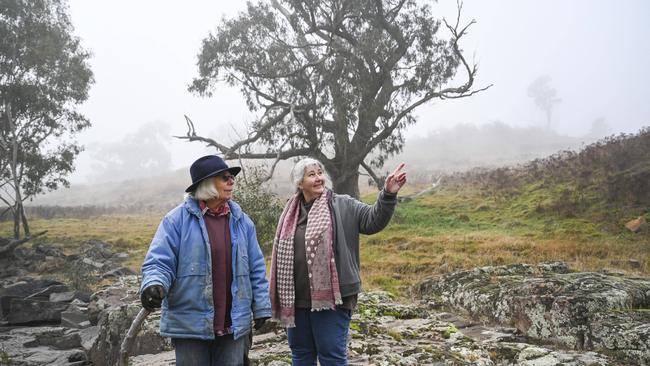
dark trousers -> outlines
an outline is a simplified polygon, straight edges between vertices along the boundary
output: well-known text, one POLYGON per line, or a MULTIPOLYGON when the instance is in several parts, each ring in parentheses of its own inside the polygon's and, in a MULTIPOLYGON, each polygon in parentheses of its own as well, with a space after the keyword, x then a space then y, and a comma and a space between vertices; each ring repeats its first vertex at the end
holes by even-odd
POLYGON ((291 349, 293 366, 315 366, 317 358, 321 366, 332 366, 347 365, 347 341, 351 316, 351 310, 337 307, 337 309, 312 312, 310 309, 296 308, 295 321, 296 327, 288 329, 288 342, 291 349))
POLYGON ((181 339, 177 338, 172 340, 175 349, 176 361, 176 365, 181 366, 242 366, 248 364, 247 358, 251 343, 249 335, 245 335, 235 341, 232 334, 229 335, 219 336, 214 340, 181 339))

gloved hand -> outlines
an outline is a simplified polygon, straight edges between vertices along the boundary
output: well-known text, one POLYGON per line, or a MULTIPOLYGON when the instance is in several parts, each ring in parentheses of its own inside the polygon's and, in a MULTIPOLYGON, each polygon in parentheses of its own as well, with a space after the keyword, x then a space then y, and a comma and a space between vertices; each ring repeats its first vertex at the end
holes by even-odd
POLYGON ((146 309, 151 311, 157 308, 160 308, 164 297, 165 296, 163 287, 160 285, 151 285, 144 289, 141 294, 141 300, 142 306, 146 309))
POLYGON ((254 329, 257 330, 261 329, 262 327, 269 318, 267 317, 262 317, 264 318, 260 318, 254 319, 254 329))

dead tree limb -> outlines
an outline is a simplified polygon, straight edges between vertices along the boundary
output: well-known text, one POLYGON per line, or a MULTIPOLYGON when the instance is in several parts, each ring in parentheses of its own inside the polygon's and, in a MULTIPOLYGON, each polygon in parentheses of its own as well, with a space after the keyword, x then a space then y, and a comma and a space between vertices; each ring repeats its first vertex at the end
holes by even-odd
POLYGON ((0 256, 4 256, 9 254, 13 252, 14 249, 32 239, 43 235, 47 233, 47 231, 43 231, 31 236, 17 240, 16 239, 10 240, 8 244, 4 244, 6 245, 0 247, 0 256))
POLYGON ((379 176, 372 170, 371 166, 363 161, 362 160, 361 165, 367 172, 370 177, 374 180, 376 186, 380 191, 383 187, 384 183, 384 177, 379 176))

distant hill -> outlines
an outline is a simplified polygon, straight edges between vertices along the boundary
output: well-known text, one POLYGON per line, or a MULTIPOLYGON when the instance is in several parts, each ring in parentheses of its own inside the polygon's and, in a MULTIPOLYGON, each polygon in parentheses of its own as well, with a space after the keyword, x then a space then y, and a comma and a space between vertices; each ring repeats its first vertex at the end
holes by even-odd
POLYGON ((131 213, 164 212, 172 208, 182 200, 185 187, 189 184, 189 175, 184 168, 157 176, 127 180, 120 182, 110 182, 85 185, 73 185, 69 188, 63 188, 35 198, 26 204, 27 215, 36 213, 41 217, 82 217, 86 215, 121 213, 131 213))
POLYGON ((585 144, 596 140, 595 136, 574 137, 561 135, 554 131, 535 127, 512 127, 500 122, 478 126, 463 124, 447 129, 440 130, 427 136, 420 137, 407 140, 402 153, 389 159, 384 170, 388 170, 401 161, 407 162, 411 179, 420 180, 430 182, 432 178, 441 174, 465 171, 477 167, 497 167, 521 163, 534 159, 547 156, 561 150, 581 148, 585 144))
MULTIPOLYGON (((560 135, 554 132, 535 128, 513 127, 498 122, 482 126, 460 125, 433 133, 428 136, 408 140, 402 153, 386 162, 383 171, 389 171, 401 161, 407 162, 411 182, 431 182, 431 177, 446 173, 466 171, 474 167, 496 167, 524 162, 532 159, 549 155, 563 149, 579 148, 587 138, 579 138, 560 135)), ((160 175, 114 182, 86 185, 75 185, 39 196, 27 203, 28 208, 40 207, 38 212, 44 212, 44 207, 49 207, 52 215, 59 216, 53 212, 65 212, 73 216, 83 216, 90 212, 107 213, 123 213, 164 212, 178 204, 182 198, 185 187, 190 183, 188 168, 183 168, 160 175), (57 208, 67 208, 62 211, 57 208)), ((293 163, 289 161, 278 164, 274 178, 268 183, 271 190, 281 196, 285 196, 291 193, 291 186, 288 180, 289 172, 293 163)), ((366 180, 361 179, 362 192, 375 189, 367 186, 366 180)))

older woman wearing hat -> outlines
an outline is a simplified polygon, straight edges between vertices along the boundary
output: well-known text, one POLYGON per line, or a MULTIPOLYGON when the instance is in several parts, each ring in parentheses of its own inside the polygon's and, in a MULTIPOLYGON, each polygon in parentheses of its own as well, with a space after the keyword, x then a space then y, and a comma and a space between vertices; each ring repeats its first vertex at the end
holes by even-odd
POLYGON ((356 306, 357 295, 361 290, 359 251, 359 234, 371 234, 379 232, 389 223, 397 202, 397 194, 406 182, 406 173, 401 171, 405 164, 401 164, 388 178, 374 205, 367 205, 347 195, 339 195, 326 188, 328 181, 323 164, 316 160, 307 158, 296 163, 291 173, 291 179, 296 192, 288 202, 279 221, 273 248, 271 275, 271 300, 274 317, 288 328, 288 342, 291 349, 293 365, 316 365, 317 358, 321 366, 347 365, 347 339, 352 309, 356 306))
POLYGON ((142 267, 141 301, 144 308, 151 309, 162 307, 160 330, 161 336, 170 337, 175 347, 177 365, 244 365, 250 345, 251 324, 254 320, 256 330, 272 315, 268 292, 269 286, 265 274, 265 262, 257 240, 253 222, 232 199, 236 176, 240 171, 240 167, 229 167, 219 156, 209 155, 200 158, 193 163, 190 169, 192 184, 186 189, 187 195, 184 202, 172 210, 163 218, 149 248, 142 267))

